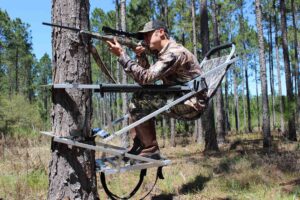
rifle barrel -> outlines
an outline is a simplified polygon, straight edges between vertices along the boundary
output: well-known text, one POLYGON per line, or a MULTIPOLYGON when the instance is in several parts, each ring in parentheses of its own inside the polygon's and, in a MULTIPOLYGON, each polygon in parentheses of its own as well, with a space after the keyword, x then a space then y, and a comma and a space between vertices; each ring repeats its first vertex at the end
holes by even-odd
POLYGON ((79 28, 71 27, 62 25, 49 23, 45 22, 42 22, 43 25, 51 26, 55 27, 62 28, 75 31, 79 32, 81 30, 79 28))

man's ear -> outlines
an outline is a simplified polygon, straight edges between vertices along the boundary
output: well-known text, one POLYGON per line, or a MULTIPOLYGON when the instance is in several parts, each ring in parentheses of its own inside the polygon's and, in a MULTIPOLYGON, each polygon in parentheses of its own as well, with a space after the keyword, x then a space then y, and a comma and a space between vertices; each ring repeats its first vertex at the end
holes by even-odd
POLYGON ((159 29, 159 34, 162 39, 166 39, 166 37, 165 30, 163 29, 159 29))

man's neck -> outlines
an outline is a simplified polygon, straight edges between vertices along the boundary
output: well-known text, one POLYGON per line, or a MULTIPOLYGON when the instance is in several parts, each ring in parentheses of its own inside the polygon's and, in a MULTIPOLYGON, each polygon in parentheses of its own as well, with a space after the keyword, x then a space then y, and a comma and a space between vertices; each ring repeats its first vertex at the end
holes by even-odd
POLYGON ((160 49, 157 50, 160 51, 171 41, 169 39, 165 39, 161 41, 161 44, 160 49))

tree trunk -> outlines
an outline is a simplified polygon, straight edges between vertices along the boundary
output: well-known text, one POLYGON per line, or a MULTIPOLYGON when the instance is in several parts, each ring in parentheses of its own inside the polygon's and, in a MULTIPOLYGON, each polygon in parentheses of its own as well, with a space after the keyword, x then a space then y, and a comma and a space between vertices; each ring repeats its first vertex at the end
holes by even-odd
MULTIPOLYGON (((261 130, 260 117, 260 108, 259 110, 260 106, 259 102, 258 89, 258 81, 257 70, 257 66, 256 64, 254 69, 255 73, 255 81, 256 85, 255 83, 256 87, 256 104, 257 108, 256 106, 257 114, 257 126, 259 131, 261 130)), ((254 60, 256 61, 256 57, 254 60)))
POLYGON ((19 62, 19 51, 18 47, 16 47, 15 62, 15 93, 18 93, 19 91, 19 76, 18 78, 19 74, 19 66, 18 68, 19 62))
POLYGON ((175 120, 176 119, 172 118, 170 120, 170 130, 171 134, 170 143, 172 147, 175 147, 176 146, 175 137, 175 120))
MULTIPOLYGON (((251 123, 250 101, 249 87, 248 72, 248 67, 247 69, 248 63, 247 58, 245 59, 244 55, 243 57, 243 62, 245 62, 247 63, 242 66, 245 66, 243 71, 244 75, 243 84, 243 91, 246 86, 246 103, 245 101, 244 92, 242 93, 243 95, 244 115, 244 127, 247 132, 252 132, 251 123), (247 111, 247 119, 246 116, 246 109, 247 111), (244 108, 247 107, 247 109, 244 108), (248 119, 248 121, 245 120, 248 119), (246 105, 244 104, 247 103, 246 105)), ((244 51, 246 52, 247 50, 245 39, 246 39, 245 34, 244 20, 243 13, 244 13, 243 11, 244 1, 241 1, 240 4, 240 14, 239 21, 241 32, 242 38, 242 43, 244 51)))
POLYGON ((237 75, 237 70, 235 69, 233 69, 233 75, 234 81, 233 79, 234 89, 234 113, 235 123, 236 133, 240 132, 239 131, 239 126, 240 128, 239 121, 239 99, 238 92, 237 75))
POLYGON ((248 68, 247 70, 248 63, 247 59, 246 60, 247 65, 246 63, 245 67, 246 65, 245 70, 245 75, 246 91, 247 107, 247 111, 248 121, 247 126, 248 124, 248 132, 252 133, 252 127, 251 118, 250 103, 250 92, 249 87, 248 72, 248 68))
MULTIPOLYGON (((119 18, 120 9, 119 0, 116 0, 115 3, 115 9, 116 25, 116 29, 119 30, 120 28, 120 16, 119 18)), ((119 110, 119 109, 122 110, 122 106, 120 102, 121 97, 121 93, 117 93, 115 94, 117 99, 115 103, 116 105, 116 118, 118 118, 119 110)), ((116 79, 117 83, 121 83, 122 78, 121 76, 122 70, 122 66, 121 68, 119 62, 116 62, 117 67, 116 74, 116 79)), ((111 53, 110 58, 111 62, 111 66, 112 66, 112 62, 113 56, 111 53)))
POLYGON ((293 88, 291 76, 290 65, 289 55, 288 48, 287 33, 286 28, 287 30, 286 23, 286 15, 285 2, 284 0, 280 0, 280 7, 281 21, 282 41, 283 53, 284 59, 285 75, 286 83, 287 103, 287 107, 288 127, 288 139, 292 141, 297 141, 296 131, 295 126, 295 112, 292 108, 294 103, 293 88))
MULTIPOLYGON (((216 132, 218 140, 218 143, 224 143, 225 141, 225 134, 226 136, 225 127, 225 117, 224 104, 222 92, 222 86, 221 84, 217 90, 215 99, 216 101, 216 132)), ((213 0, 212 2, 211 0, 212 16, 213 25, 214 45, 216 46, 220 45, 218 29, 218 23, 216 15, 217 11, 215 0, 213 0)), ((220 53, 218 53, 218 56, 220 56, 220 53)))
POLYGON ((280 106, 279 104, 280 110, 280 128, 282 133, 285 132, 284 115, 284 100, 282 94, 281 76, 281 67, 279 55, 279 47, 278 34, 277 19, 277 15, 275 3, 276 0, 273 0, 274 21, 275 27, 275 45, 276 63, 277 72, 278 86, 278 94, 280 102, 280 106))
POLYGON ((167 136, 166 119, 163 115, 162 118, 162 139, 163 141, 162 148, 166 147, 166 140, 167 136))
POLYGON ((265 49, 264 51, 263 29, 262 26, 262 17, 260 0, 255 0, 256 19, 256 23, 258 32, 259 54, 260 70, 261 86, 262 104, 263 122, 262 126, 263 132, 263 147, 266 148, 270 148, 271 146, 271 142, 270 123, 270 119, 268 103, 267 79, 266 74, 265 49))
MULTIPOLYGON (((211 100, 208 105, 207 109, 203 114, 200 120, 201 120, 201 125, 203 133, 202 133, 205 137, 205 151, 215 150, 219 150, 218 147, 216 133, 214 123, 214 118, 213 101, 211 100)), ((209 36, 208 19, 207 0, 201 0, 201 4, 200 17, 201 23, 200 21, 201 27, 200 34, 202 46, 202 52, 203 58, 205 55, 207 51, 208 53, 209 47, 209 36)))
MULTIPOLYGON (((193 36, 193 52, 196 58, 198 58, 197 51, 197 45, 196 28, 195 11, 196 7, 195 9, 195 0, 191 0, 191 10, 192 24, 193 30, 192 28, 193 36)), ((198 121, 200 120, 195 120, 194 122, 194 126, 193 141, 196 141, 199 133, 198 128, 198 121)))
POLYGON ((244 128, 243 126, 244 130, 243 128, 244 133, 247 133, 248 132, 246 113, 246 104, 245 93, 244 95, 245 91, 244 92, 245 88, 245 81, 244 68, 246 68, 245 61, 246 60, 243 56, 242 65, 242 87, 241 91, 242 97, 243 106, 243 110, 244 128))
POLYGON ((298 51, 297 44, 298 46, 297 31, 296 21, 295 12, 296 14, 294 0, 291 0, 292 13, 292 17, 294 34, 294 48, 295 66, 295 72, 297 92, 298 93, 297 97, 297 101, 296 108, 297 108, 296 117, 298 128, 300 131, 300 80, 299 75, 300 77, 299 70, 299 64, 298 51))
MULTIPOLYGON (((95 168, 95 152, 88 149, 73 147, 52 141, 51 148, 51 160, 49 166, 49 182, 48 199, 98 199, 95 168)), ((88 38, 83 37, 77 40, 77 34, 72 31, 56 28, 52 29, 53 73, 53 81, 55 84, 62 83, 76 83, 91 84, 91 67, 89 54, 85 45, 89 43, 88 38)), ((90 136, 90 132, 92 111, 91 104, 92 106, 91 90, 77 90, 71 89, 69 90, 53 90, 53 102, 52 121, 54 134, 58 136, 78 136, 81 142, 89 144, 94 144, 94 140, 90 136)), ((72 1, 63 0, 59 1, 52 1, 52 23, 60 23, 83 29, 89 29, 89 1, 72 1)))
POLYGON ((273 16, 269 15, 269 67, 270 81, 271 99, 272 117, 272 129, 274 130, 276 126, 276 121, 275 104, 275 99, 274 82, 274 75, 273 70, 274 72, 273 59, 273 48, 272 31, 272 17, 273 16))
POLYGON ((196 58, 198 57, 197 54, 197 44, 196 29, 195 11, 196 7, 195 9, 195 0, 191 0, 191 11, 192 25, 193 41, 193 52, 196 58))
POLYGON ((228 92, 228 85, 229 73, 226 73, 225 78, 225 87, 224 85, 225 89, 225 133, 226 133, 231 130, 231 128, 229 118, 230 114, 229 116, 229 107, 228 92))
MULTIPOLYGON (((120 15, 121 21, 121 29, 122 31, 126 31, 126 0, 120 0, 120 9, 121 17, 120 15)), ((122 103, 123 101, 122 108, 122 114, 125 114, 127 111, 127 104, 128 100, 127 99, 127 95, 126 93, 122 93, 122 103)), ((126 148, 129 146, 129 140, 128 133, 122 135, 122 146, 126 148)), ((127 84, 127 77, 125 71, 122 71, 122 84, 127 84)), ((127 120, 124 120, 122 124, 123 127, 127 126, 128 124, 127 120)))

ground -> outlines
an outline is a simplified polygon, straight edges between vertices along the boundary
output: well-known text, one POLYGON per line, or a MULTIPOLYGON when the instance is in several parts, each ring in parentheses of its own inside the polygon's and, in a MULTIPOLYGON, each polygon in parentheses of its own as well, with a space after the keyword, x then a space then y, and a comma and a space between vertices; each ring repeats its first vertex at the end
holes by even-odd
MULTIPOLYGON (((159 181, 148 199, 162 199, 166 200, 171 199, 177 200, 194 199, 212 199, 217 200, 234 199, 292 199, 300 199, 300 142, 290 142, 283 138, 274 137, 273 148, 267 151, 262 149, 262 143, 259 134, 249 134, 247 135, 232 135, 227 137, 228 143, 220 145, 220 152, 209 152, 203 153, 203 146, 195 143, 191 143, 189 138, 177 138, 177 147, 172 147, 168 146, 161 149, 162 154, 172 161, 172 165, 163 168, 165 179, 159 181)), ((50 139, 44 136, 38 136, 27 138, 19 136, 11 138, 1 139, 0 162, 0 199, 46 199, 48 183, 48 177, 47 173, 50 154, 50 139)), ((114 192, 120 195, 125 195, 130 189, 131 191, 138 180, 139 171, 120 175, 108 176, 108 187, 114 192)), ((145 180, 135 199, 144 195, 152 185, 155 179, 155 169, 150 169, 147 173, 145 180)), ((102 200, 107 198, 99 182, 98 187, 99 195, 102 200)))

